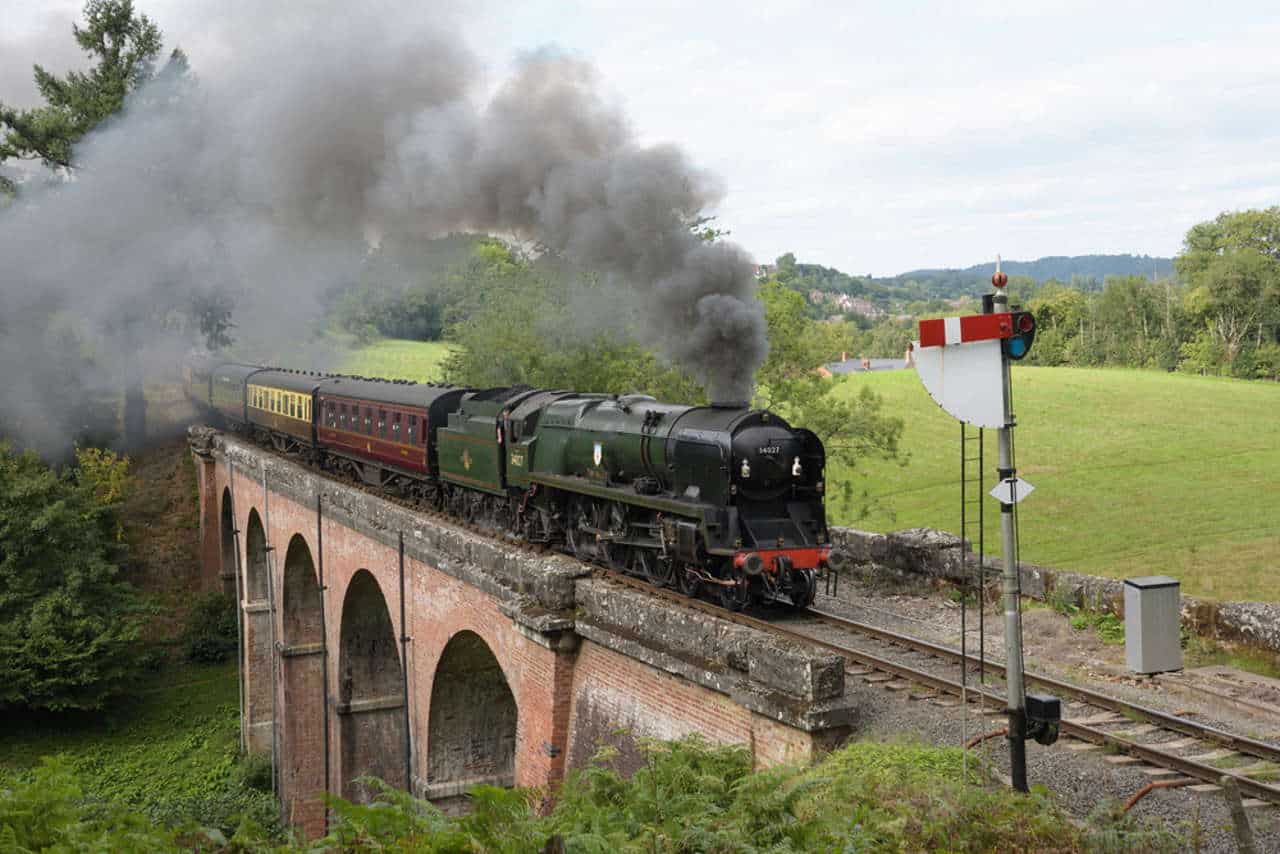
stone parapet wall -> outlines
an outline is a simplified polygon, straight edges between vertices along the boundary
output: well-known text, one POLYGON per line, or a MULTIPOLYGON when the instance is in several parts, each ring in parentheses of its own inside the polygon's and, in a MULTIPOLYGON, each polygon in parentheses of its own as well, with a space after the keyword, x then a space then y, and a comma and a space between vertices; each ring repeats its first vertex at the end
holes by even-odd
MULTIPOLYGON (((864 532, 856 529, 833 527, 830 534, 836 549, 833 563, 841 573, 851 573, 874 581, 944 583, 973 583, 974 566, 963 563, 960 537, 926 527, 887 533, 864 532)), ((1220 602, 1183 595, 1182 612, 1184 625, 1202 635, 1242 643, 1273 653, 1280 653, 1280 604, 1261 602, 1220 602)), ((1039 600, 1053 600, 1093 610, 1124 616, 1124 584, 1122 580, 1076 573, 1024 563, 1019 567, 1023 594, 1039 600)), ((999 585, 1000 560, 988 557, 988 585, 999 585)))

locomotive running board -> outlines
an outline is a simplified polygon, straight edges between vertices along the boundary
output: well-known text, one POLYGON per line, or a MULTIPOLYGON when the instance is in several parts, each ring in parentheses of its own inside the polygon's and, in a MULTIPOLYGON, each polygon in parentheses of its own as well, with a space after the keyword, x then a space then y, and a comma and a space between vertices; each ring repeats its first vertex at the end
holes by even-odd
POLYGON ((636 505, 659 511, 703 520, 706 504, 692 504, 673 499, 642 495, 633 490, 593 483, 583 478, 534 473, 528 477, 531 481, 565 491, 636 505))

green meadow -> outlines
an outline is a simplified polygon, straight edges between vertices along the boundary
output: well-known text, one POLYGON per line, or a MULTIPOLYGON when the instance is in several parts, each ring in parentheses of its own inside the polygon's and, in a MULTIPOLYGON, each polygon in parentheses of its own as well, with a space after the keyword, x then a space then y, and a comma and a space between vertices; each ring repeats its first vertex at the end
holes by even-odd
MULTIPOLYGON (((1280 599, 1280 384, 1131 370, 1013 367, 1018 473, 1036 488, 1019 506, 1021 558, 1040 565, 1115 577, 1165 573, 1181 579, 1184 592, 1216 599, 1280 599)), ((830 478, 853 477, 856 488, 883 506, 860 519, 851 507, 832 507, 834 521, 880 532, 923 525, 958 532, 960 520, 959 466, 960 428, 928 395, 912 370, 843 377, 841 393, 854 394, 865 383, 884 398, 886 409, 905 418, 902 444, 911 456, 905 467, 871 461, 854 473, 833 471, 830 478)), ((988 550, 998 551, 998 503, 989 498, 986 506, 988 550)), ((987 488, 994 486, 996 450, 995 431, 986 431, 987 488)))
POLYGON ((421 382, 441 381, 443 372, 443 364, 450 352, 450 345, 444 342, 431 342, 385 339, 352 350, 342 366, 344 372, 366 376, 394 379, 406 379, 421 382))

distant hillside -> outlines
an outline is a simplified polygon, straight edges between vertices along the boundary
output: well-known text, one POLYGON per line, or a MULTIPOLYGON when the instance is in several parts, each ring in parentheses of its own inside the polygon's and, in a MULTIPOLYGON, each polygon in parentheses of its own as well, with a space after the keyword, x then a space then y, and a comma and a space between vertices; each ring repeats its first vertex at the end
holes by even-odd
MULTIPOLYGON (((1063 282, 1073 282, 1087 289, 1091 279, 1094 287, 1100 287, 1107 276, 1146 275, 1173 276, 1173 259, 1143 255, 1114 255, 1051 256, 1032 261, 1004 261, 1000 268, 1010 276, 1023 276, 1039 281, 1054 279, 1063 282)), ((960 269, 918 269, 876 282, 901 283, 914 282, 922 284, 936 296, 955 296, 984 291, 996 267, 993 261, 960 269)))
MULTIPOLYGON (((873 316, 914 301, 927 301, 977 295, 989 289, 990 278, 995 269, 994 261, 965 268, 919 269, 888 278, 851 275, 822 265, 798 262, 792 252, 777 258, 777 264, 760 266, 759 275, 775 274, 780 282, 809 296, 810 302, 848 311, 851 304, 856 313, 873 316)), ((1100 290, 1108 276, 1173 276, 1173 261, 1169 258, 1124 254, 1117 255, 1051 256, 1032 261, 1004 261, 1000 267, 1011 277, 1025 277, 1040 282, 1053 279, 1086 291, 1100 290)))

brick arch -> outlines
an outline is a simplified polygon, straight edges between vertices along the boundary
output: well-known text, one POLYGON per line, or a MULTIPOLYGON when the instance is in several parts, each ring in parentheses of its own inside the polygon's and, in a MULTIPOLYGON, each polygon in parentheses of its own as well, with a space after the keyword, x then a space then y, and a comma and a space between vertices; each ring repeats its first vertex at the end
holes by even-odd
POLYGON ((486 641, 473 631, 463 630, 453 636, 442 651, 433 680, 428 725, 428 757, 427 796, 434 798, 452 797, 478 784, 514 786, 518 707, 504 671, 486 641))
POLYGON ((249 512, 246 533, 245 599, 251 602, 267 600, 269 591, 267 542, 265 529, 256 508, 251 508, 249 512))
POLYGON ((373 574, 366 569, 359 569, 352 578, 343 601, 339 644, 338 701, 342 795, 348 799, 368 800, 370 793, 354 781, 361 776, 376 776, 395 788, 408 788, 408 761, 403 672, 394 629, 384 595, 373 574))
POLYGON ((283 816, 290 823, 303 828, 315 814, 323 821, 322 795, 326 785, 326 747, 325 743, 327 691, 325 676, 324 618, 322 593, 310 547, 302 534, 294 534, 289 542, 284 563, 281 616, 281 676, 282 708, 281 792, 283 816))
POLYGON ((268 545, 265 529, 256 508, 250 508, 245 529, 245 572, 243 613, 244 625, 244 651, 246 742, 250 753, 265 753, 272 750, 275 703, 275 689, 272 677, 272 637, 268 545))
POLYGON ((220 534, 220 577, 223 581, 223 593, 234 598, 237 589, 236 580, 238 573, 234 507, 229 487, 224 487, 221 500, 221 508, 219 528, 220 534))

